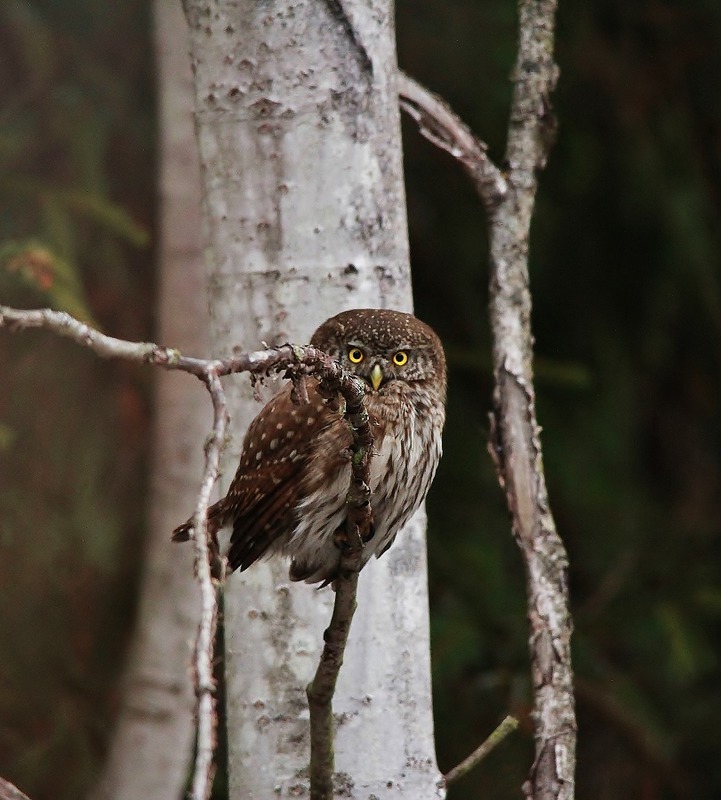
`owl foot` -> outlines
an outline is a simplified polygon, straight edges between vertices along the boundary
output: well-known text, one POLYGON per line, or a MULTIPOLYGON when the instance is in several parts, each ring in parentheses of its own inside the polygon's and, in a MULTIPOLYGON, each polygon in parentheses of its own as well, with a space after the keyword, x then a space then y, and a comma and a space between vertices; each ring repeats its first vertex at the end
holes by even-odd
MULTIPOLYGON (((334 532, 334 544, 339 550, 343 550, 349 547, 348 537, 345 527, 341 526, 334 532)), ((372 521, 367 532, 367 533, 361 537, 362 542, 364 545, 373 539, 375 532, 375 527, 372 521)))

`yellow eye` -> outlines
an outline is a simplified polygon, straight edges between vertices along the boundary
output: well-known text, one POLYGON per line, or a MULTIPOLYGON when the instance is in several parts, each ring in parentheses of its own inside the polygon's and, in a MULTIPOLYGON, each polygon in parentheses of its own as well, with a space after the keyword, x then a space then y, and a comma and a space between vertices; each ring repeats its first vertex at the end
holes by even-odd
POLYGON ((357 364, 363 361, 364 355, 362 351, 358 348, 354 347, 348 350, 348 358, 353 364, 357 364))
POLYGON ((393 357, 393 361, 396 366, 403 366, 407 363, 408 359, 408 353, 405 351, 397 351, 393 357))

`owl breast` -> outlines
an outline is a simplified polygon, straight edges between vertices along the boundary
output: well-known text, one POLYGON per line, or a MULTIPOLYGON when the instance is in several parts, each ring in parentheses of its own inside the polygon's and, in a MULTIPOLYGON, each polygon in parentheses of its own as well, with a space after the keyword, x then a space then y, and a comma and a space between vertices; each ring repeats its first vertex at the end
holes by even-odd
MULTIPOLYGON (((434 476, 441 454, 441 436, 444 420, 443 404, 433 403, 422 390, 409 391, 405 383, 399 391, 386 395, 372 394, 367 397, 367 405, 374 437, 374 448, 370 466, 370 481, 374 534, 364 547, 362 561, 364 565, 373 554, 380 556, 392 543, 396 535, 424 500, 434 476)), ((350 465, 347 456, 339 467, 338 456, 339 427, 347 424, 340 418, 319 435, 315 454, 305 473, 303 499, 295 508, 296 525, 284 551, 292 557, 291 578, 311 583, 330 580, 337 574, 341 553, 335 541, 335 532, 346 524, 346 498, 350 481, 350 465)), ((349 446, 351 437, 346 426, 345 435, 349 446)))
MULTIPOLYGON (((314 583, 332 581, 337 575, 341 554, 337 541, 345 532, 352 437, 348 422, 319 389, 318 378, 307 380, 308 403, 296 404, 290 385, 274 396, 257 415, 246 432, 237 470, 226 495, 208 510, 208 528, 230 571, 247 569, 260 558, 280 553, 291 557, 290 578, 314 583), (218 534, 231 528, 229 542, 221 541, 218 534)), ((335 358, 344 369, 362 379, 367 387, 365 401, 373 434, 370 479, 373 530, 361 553, 364 565, 373 554, 381 555, 425 498, 441 454, 441 435, 445 417, 446 363, 441 342, 431 328, 409 314, 386 309, 357 309, 342 312, 323 323, 311 337, 311 344, 335 358)), ((187 541, 193 533, 192 517, 173 531, 174 541, 187 541)))

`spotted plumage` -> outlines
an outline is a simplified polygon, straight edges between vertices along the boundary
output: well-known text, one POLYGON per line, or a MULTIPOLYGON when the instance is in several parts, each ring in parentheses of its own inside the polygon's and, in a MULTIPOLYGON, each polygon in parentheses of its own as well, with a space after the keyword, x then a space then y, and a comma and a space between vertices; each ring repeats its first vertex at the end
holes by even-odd
MULTIPOLYGON (((350 479, 350 429, 340 412, 331 409, 317 392, 317 383, 309 380, 308 403, 294 404, 287 386, 262 409, 247 431, 237 472, 225 497, 209 509, 210 531, 232 527, 227 559, 230 570, 245 569, 265 554, 282 553, 291 557, 290 578, 311 583, 331 581, 337 572, 340 556, 335 533, 345 525, 345 501, 350 479)), ((434 331, 411 315, 389 310, 361 309, 344 312, 326 321, 314 333, 310 343, 332 355, 344 368, 366 381, 366 403, 375 443, 370 468, 374 531, 363 551, 364 564, 373 554, 382 555, 426 496, 441 454, 441 434, 445 417, 446 369, 442 346, 434 331)), ((175 530, 173 538, 179 542, 189 537, 190 521, 175 530)))

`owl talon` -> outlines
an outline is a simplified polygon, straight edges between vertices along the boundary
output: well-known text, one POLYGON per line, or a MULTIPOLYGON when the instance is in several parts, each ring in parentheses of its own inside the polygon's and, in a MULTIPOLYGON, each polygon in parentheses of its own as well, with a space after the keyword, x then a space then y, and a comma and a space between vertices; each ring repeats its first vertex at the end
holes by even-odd
MULTIPOLYGON (((343 550, 349 547, 348 537, 344 527, 339 527, 334 534, 334 544, 339 550, 343 550)), ((367 533, 361 536, 361 540, 364 545, 371 541, 375 535, 375 525, 371 522, 367 533)))
POLYGON ((363 544, 366 544, 372 540, 375 535, 375 526, 373 522, 371 522, 368 530, 366 534, 362 536, 363 544))

